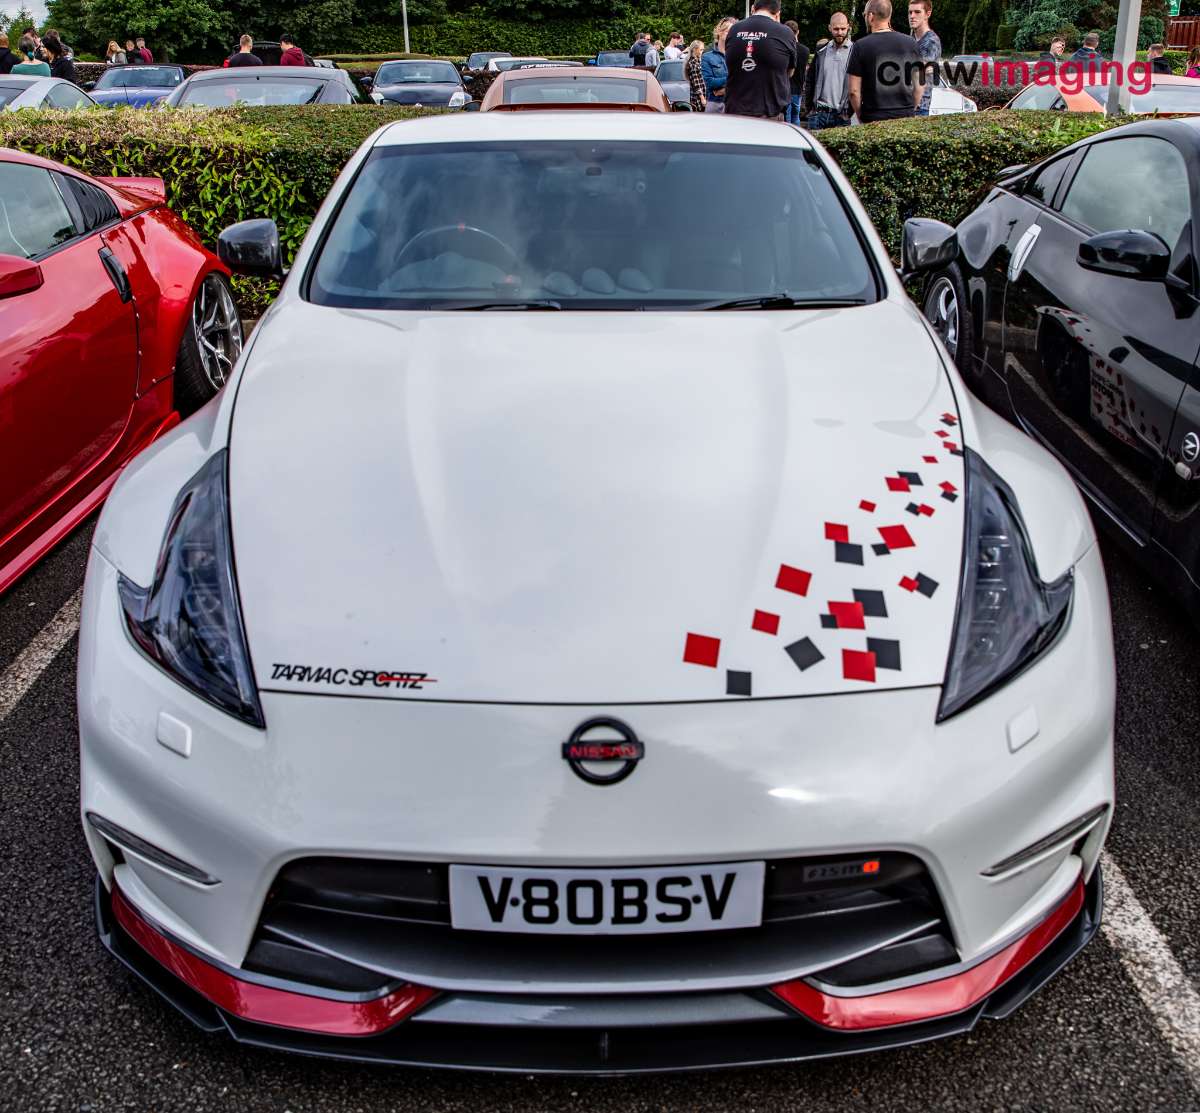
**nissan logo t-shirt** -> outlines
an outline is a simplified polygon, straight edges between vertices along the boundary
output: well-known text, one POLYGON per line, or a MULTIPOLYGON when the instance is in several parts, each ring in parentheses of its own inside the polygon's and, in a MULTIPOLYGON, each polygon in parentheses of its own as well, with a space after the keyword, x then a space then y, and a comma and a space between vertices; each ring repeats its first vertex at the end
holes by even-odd
POLYGON ((796 40, 791 30, 765 15, 754 15, 733 25, 726 38, 725 55, 729 73, 725 102, 725 113, 758 117, 777 117, 782 115, 790 100, 789 72, 796 66, 796 40))

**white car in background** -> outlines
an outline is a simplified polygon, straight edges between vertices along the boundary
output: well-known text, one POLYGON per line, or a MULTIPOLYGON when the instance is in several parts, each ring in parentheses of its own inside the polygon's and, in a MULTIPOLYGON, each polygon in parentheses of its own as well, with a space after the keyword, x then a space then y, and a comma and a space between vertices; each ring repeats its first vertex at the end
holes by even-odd
POLYGON ((30 75, 0 74, 0 109, 11 111, 23 109, 82 109, 100 107, 95 100, 73 83, 59 78, 30 75))
MULTIPOLYGON (((635 1072, 819 1057, 922 1041, 1009 1014, 1085 945, 1099 923, 1099 854, 1112 815, 1114 672, 1107 590, 1092 525, 1072 480, 1047 452, 971 398, 834 161, 800 129, 726 117, 534 112, 406 121, 376 131, 342 173, 221 395, 126 467, 94 533, 83 604, 78 679, 83 827, 96 865, 98 926, 108 947, 199 1025, 253 1044, 361 1060, 522 1071, 635 1072), (707 228, 723 213, 715 232, 662 240, 663 227, 707 228)), ((282 263, 275 224, 255 219, 222 234, 221 256, 242 273, 279 274, 282 263)), ((915 220, 905 226, 905 274, 945 267, 956 246, 948 226, 915 220)))

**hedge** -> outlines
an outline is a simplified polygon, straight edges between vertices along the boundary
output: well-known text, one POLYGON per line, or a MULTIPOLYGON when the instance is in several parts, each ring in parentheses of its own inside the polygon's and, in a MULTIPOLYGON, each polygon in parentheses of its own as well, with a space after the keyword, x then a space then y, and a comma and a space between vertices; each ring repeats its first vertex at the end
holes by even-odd
MULTIPOLYGON (((266 215, 277 220, 286 253, 293 254, 338 172, 364 139, 385 122, 428 114, 408 107, 371 105, 341 107, 239 108, 204 111, 149 112, 125 108, 102 112, 0 112, 0 143, 58 160, 100 177, 113 174, 159 176, 166 182, 169 203, 211 246, 223 226, 247 218, 266 215)), ((1034 161, 1071 142, 1115 124, 1101 115, 999 111, 897 121, 824 131, 819 136, 854 185, 893 254, 897 254, 903 219, 917 214, 953 222, 1004 166, 1034 161)), ((257 315, 273 288, 240 280, 237 289, 244 314, 257 315)))

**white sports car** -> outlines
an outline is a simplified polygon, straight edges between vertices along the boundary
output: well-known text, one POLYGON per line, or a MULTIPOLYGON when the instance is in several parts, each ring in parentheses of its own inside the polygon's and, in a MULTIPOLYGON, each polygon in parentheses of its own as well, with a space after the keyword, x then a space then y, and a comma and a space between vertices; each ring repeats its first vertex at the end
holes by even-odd
MULTIPOLYGON (((342 173, 222 395, 129 465, 110 497, 95 535, 86 583, 79 663, 83 825, 99 874, 96 914, 107 947, 198 1024, 258 1045, 371 1060, 490 1069, 621 1072, 799 1059, 925 1040, 1010 1013, 1088 941, 1100 917, 1099 852, 1112 814, 1114 670, 1106 586, 1091 524, 1071 479, 1043 449, 974 401, 898 277, 862 206, 829 156, 800 130, 759 121, 679 115, 499 113, 395 123, 374 134, 342 173)), ((246 273, 280 268, 275 226, 263 219, 226 230, 222 257, 246 273)), ((943 265, 955 252, 952 229, 916 220, 905 228, 906 273, 943 265)))

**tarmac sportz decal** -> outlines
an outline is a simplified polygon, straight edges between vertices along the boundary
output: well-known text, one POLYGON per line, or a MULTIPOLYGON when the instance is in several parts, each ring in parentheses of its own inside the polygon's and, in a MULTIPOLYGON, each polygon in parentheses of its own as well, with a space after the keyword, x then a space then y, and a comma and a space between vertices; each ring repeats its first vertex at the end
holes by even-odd
MULTIPOLYGON (((962 447, 950 437, 960 422, 954 414, 942 413, 929 451, 918 450, 920 466, 881 476, 880 491, 858 501, 847 521, 823 521, 820 526, 830 564, 865 567, 868 553, 901 565, 881 576, 864 574, 862 587, 852 587, 848 598, 820 598, 821 570, 780 562, 774 581, 775 591, 788 594, 754 609, 748 623, 753 631, 774 639, 800 673, 820 666, 840 668, 843 680, 877 684, 880 672, 898 674, 904 670, 901 639, 881 635, 891 632, 880 626, 889 619, 888 590, 932 599, 940 583, 919 569, 921 526, 959 499, 960 486, 933 470, 952 461, 947 457, 963 457, 962 447), (811 628, 801 636, 780 637, 781 629, 796 622, 786 614, 788 596, 815 602, 817 609, 802 621, 811 628), (828 645, 826 631, 862 631, 862 645, 828 645)), ((684 637, 683 663, 716 670, 722 663, 722 638, 689 630, 684 637)), ((753 673, 745 661, 726 662, 725 681, 725 695, 747 697, 753 695, 753 673)), ((961 483, 961 465, 955 475, 961 483)))
POLYGON ((428 673, 412 671, 353 669, 342 667, 273 663, 270 680, 338 687, 362 688, 367 687, 407 690, 422 690, 424 685, 438 683, 428 673))

